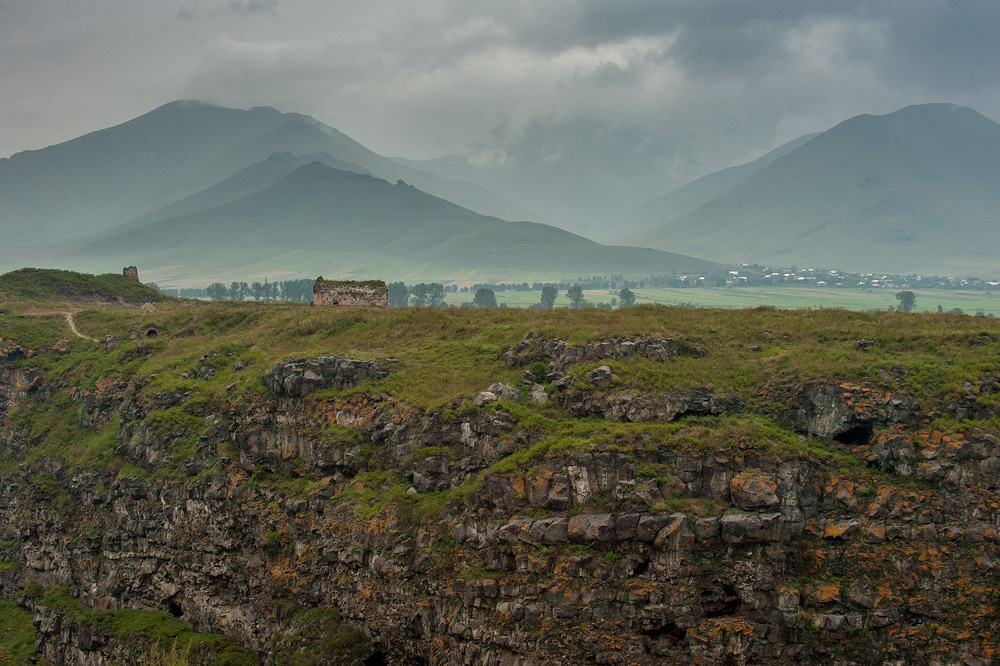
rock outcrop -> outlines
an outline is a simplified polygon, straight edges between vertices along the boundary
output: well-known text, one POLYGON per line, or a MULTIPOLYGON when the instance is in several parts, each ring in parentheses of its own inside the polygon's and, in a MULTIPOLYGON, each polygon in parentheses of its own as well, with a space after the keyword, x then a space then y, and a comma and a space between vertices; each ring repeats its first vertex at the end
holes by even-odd
MULTIPOLYGON (((812 381, 764 386, 753 399, 706 388, 643 393, 603 362, 639 356, 668 364, 681 349, 666 340, 608 342, 571 349, 535 339, 503 359, 517 368, 541 361, 561 377, 522 391, 500 381, 446 406, 419 410, 366 385, 384 379, 391 364, 332 356, 281 360, 262 377, 263 392, 219 390, 210 401, 193 401, 190 389, 153 389, 155 377, 109 377, 84 388, 34 367, 0 367, 0 414, 32 405, 68 404, 86 434, 115 440, 101 455, 121 456, 117 468, 89 468, 55 455, 30 455, 39 435, 16 420, 4 421, 0 555, 13 565, 0 568, 0 593, 9 596, 35 585, 20 601, 35 614, 37 657, 63 663, 102 665, 138 657, 133 644, 51 600, 63 598, 90 609, 155 611, 198 632, 224 633, 269 665, 279 663, 275 650, 305 632, 314 609, 332 613, 352 637, 354 663, 520 666, 551 664, 991 663, 1000 648, 996 574, 999 563, 997 501, 1000 455, 995 434, 982 430, 942 433, 906 390, 888 391, 867 383, 812 381), (543 416, 561 410, 572 420, 557 423, 543 416)), ((192 384, 219 381, 209 370, 242 373, 233 359, 205 355, 194 369, 181 367, 192 384)), ((197 657, 209 664, 219 643, 197 657)))
POLYGON ((385 378, 388 374, 378 362, 338 357, 319 357, 317 358, 295 358, 282 361, 275 365, 262 379, 263 385, 276 394, 297 397, 302 397, 319 390, 334 387, 342 389, 356 386, 366 380, 375 381, 385 378))
POLYGON ((697 345, 682 345, 671 339, 620 338, 590 343, 582 346, 568 346, 564 340, 549 340, 536 337, 519 342, 515 349, 504 353, 502 358, 505 363, 517 367, 524 367, 536 362, 547 363, 551 373, 565 373, 580 364, 611 359, 627 359, 635 357, 664 360, 680 356, 701 357, 705 351, 697 345))

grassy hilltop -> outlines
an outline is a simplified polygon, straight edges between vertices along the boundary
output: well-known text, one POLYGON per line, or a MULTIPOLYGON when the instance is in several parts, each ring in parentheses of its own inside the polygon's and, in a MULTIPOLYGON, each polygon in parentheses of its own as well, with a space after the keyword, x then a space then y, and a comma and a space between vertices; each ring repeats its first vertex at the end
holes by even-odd
MULTIPOLYGON (((907 361, 911 383, 927 382, 928 398, 993 370, 992 346, 968 345, 978 333, 998 329, 993 321, 948 314, 867 313, 839 310, 695 309, 649 306, 620 310, 524 310, 407 308, 403 309, 319 308, 293 303, 209 302, 176 299, 115 275, 98 276, 28 269, 0 277, 0 292, 4 297, 6 336, 36 350, 68 337, 74 354, 64 360, 82 364, 91 383, 104 376, 156 375, 150 388, 180 384, 208 398, 234 378, 221 375, 211 381, 179 380, 160 371, 193 363, 203 355, 224 350, 228 357, 252 364, 237 378, 239 389, 263 390, 258 380, 265 370, 285 356, 337 355, 400 359, 400 368, 376 387, 419 407, 437 406, 474 393, 496 380, 518 383, 520 373, 502 363, 499 355, 529 336, 566 340, 569 345, 620 337, 648 338, 665 337, 707 346, 712 352, 700 359, 677 359, 656 382, 678 389, 710 384, 720 390, 734 390, 750 401, 767 381, 806 379, 812 377, 878 381, 878 371, 907 361), (160 299, 155 313, 144 314, 129 306, 84 309, 74 317, 80 333, 98 339, 114 335, 123 341, 111 355, 72 335, 61 314, 67 301, 82 305, 98 297, 104 302, 133 304, 160 299), (165 333, 160 339, 138 341, 152 349, 152 357, 141 363, 119 363, 136 341, 127 341, 131 329, 154 324, 165 333), (874 350, 855 354, 854 340, 875 339, 874 350), (762 353, 745 351, 751 345, 762 346, 762 353)), ((649 368, 621 366, 623 382, 640 384, 649 368)), ((64 366, 63 357, 39 357, 32 361, 57 370, 64 366)))
POLYGON ((93 275, 57 269, 26 268, 0 275, 0 299, 5 301, 36 302, 40 304, 54 304, 60 302, 99 303, 113 303, 139 305, 147 302, 154 303, 172 298, 157 290, 137 281, 115 274, 93 275))

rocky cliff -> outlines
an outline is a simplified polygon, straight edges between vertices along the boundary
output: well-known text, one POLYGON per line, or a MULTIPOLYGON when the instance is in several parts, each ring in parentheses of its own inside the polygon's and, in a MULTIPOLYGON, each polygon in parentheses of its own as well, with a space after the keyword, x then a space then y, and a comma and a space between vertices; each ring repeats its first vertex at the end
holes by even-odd
MULTIPOLYGON (((979 372, 994 363, 996 342, 955 317, 946 321, 956 343, 946 350, 910 351, 893 331, 922 324, 913 317, 868 322, 885 334, 870 347, 854 348, 849 322, 833 344, 847 371, 830 366, 822 376, 800 362, 815 341, 786 339, 771 329, 796 326, 793 314, 746 313, 760 331, 727 336, 706 329, 725 324, 703 312, 664 336, 656 321, 672 311, 648 309, 641 317, 653 335, 572 341, 511 331, 459 349, 498 380, 424 405, 407 386, 433 381, 417 345, 384 343, 364 360, 323 344, 330 356, 280 355, 259 344, 238 347, 188 338, 181 356, 169 336, 182 337, 188 311, 161 316, 157 342, 130 341, 113 348, 77 341, 71 352, 39 351, 6 339, 0 372, 2 591, 34 614, 36 658, 66 664, 139 663, 153 646, 184 638, 190 663, 321 664, 787 664, 989 664, 1000 649, 1000 585, 997 581, 1000 465, 996 420, 997 376, 979 372)), ((417 325, 407 313, 326 314, 330 326, 417 325)), ((456 354, 431 315, 421 315, 426 337, 456 354)), ((464 326, 482 326, 475 313, 449 313, 464 326)), ((637 321, 608 319, 601 326, 635 327, 637 321)))

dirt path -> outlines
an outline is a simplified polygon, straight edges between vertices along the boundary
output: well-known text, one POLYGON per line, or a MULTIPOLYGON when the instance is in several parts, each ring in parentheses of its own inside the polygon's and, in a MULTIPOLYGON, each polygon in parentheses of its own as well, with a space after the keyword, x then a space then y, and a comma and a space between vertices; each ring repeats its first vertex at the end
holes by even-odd
POLYGON ((88 336, 81 334, 76 327, 73 318, 72 313, 65 313, 65 318, 72 332, 78 337, 91 341, 97 341, 97 340, 88 336))

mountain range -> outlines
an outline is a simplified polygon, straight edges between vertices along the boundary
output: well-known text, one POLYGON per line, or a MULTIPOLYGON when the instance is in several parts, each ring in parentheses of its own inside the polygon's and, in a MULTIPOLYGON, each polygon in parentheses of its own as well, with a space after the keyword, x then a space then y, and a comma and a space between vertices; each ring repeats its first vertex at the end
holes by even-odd
POLYGON ((151 212, 177 200, 208 188, 279 151, 298 155, 324 153, 337 161, 337 165, 394 181, 402 178, 426 191, 482 213, 512 219, 531 217, 526 211, 477 185, 451 180, 399 164, 373 152, 337 130, 302 114, 282 113, 268 106, 239 111, 190 100, 172 102, 130 121, 39 150, 21 152, 0 161, 0 242, 8 247, 32 245, 56 237, 74 237, 108 229, 151 212))
POLYGON ((583 275, 616 273, 636 276, 721 270, 725 264, 750 263, 879 272, 998 276, 994 258, 1000 249, 996 226, 1000 204, 1000 125, 968 108, 943 103, 912 106, 884 116, 858 115, 822 133, 800 137, 749 163, 713 173, 635 206, 641 195, 667 183, 630 147, 639 137, 606 135, 589 142, 578 136, 601 128, 574 127, 566 132, 529 128, 519 133, 503 132, 481 145, 480 161, 454 157, 418 162, 381 157, 340 132, 307 116, 260 106, 246 111, 178 100, 123 124, 53 146, 0 159, 0 270, 45 264, 100 273, 121 264, 142 264, 144 277, 174 284, 236 278, 332 276, 420 280, 572 279, 583 275), (562 200, 564 215, 584 210, 610 221, 590 235, 609 246, 540 222, 562 200), (600 155, 583 149, 605 141, 610 160, 601 167, 600 155))
POLYGON ((595 239, 602 240, 620 236, 622 228, 631 236, 640 236, 659 227, 664 221, 689 212, 741 182, 789 152, 796 149, 818 134, 810 134, 791 141, 773 150, 754 161, 708 174, 664 195, 652 199, 620 216, 613 225, 606 225, 594 234, 595 239))
POLYGON ((903 273, 998 276, 996 257, 1000 254, 1000 125, 971 109, 951 104, 914 105, 883 116, 860 115, 808 140, 710 197, 675 206, 681 191, 642 206, 632 215, 624 241, 729 262, 903 273))
POLYGON ((317 275, 356 277, 376 276, 394 280, 531 280, 580 275, 622 273, 640 275, 721 270, 723 265, 658 250, 603 245, 552 226, 529 222, 512 222, 484 216, 424 192, 400 180, 394 184, 367 174, 337 169, 318 159, 302 164, 303 158, 278 153, 217 185, 120 227, 45 250, 63 266, 74 268, 99 260, 119 264, 138 263, 148 279, 163 279, 160 275, 181 276, 186 283, 203 284, 230 276, 313 277, 317 275))

